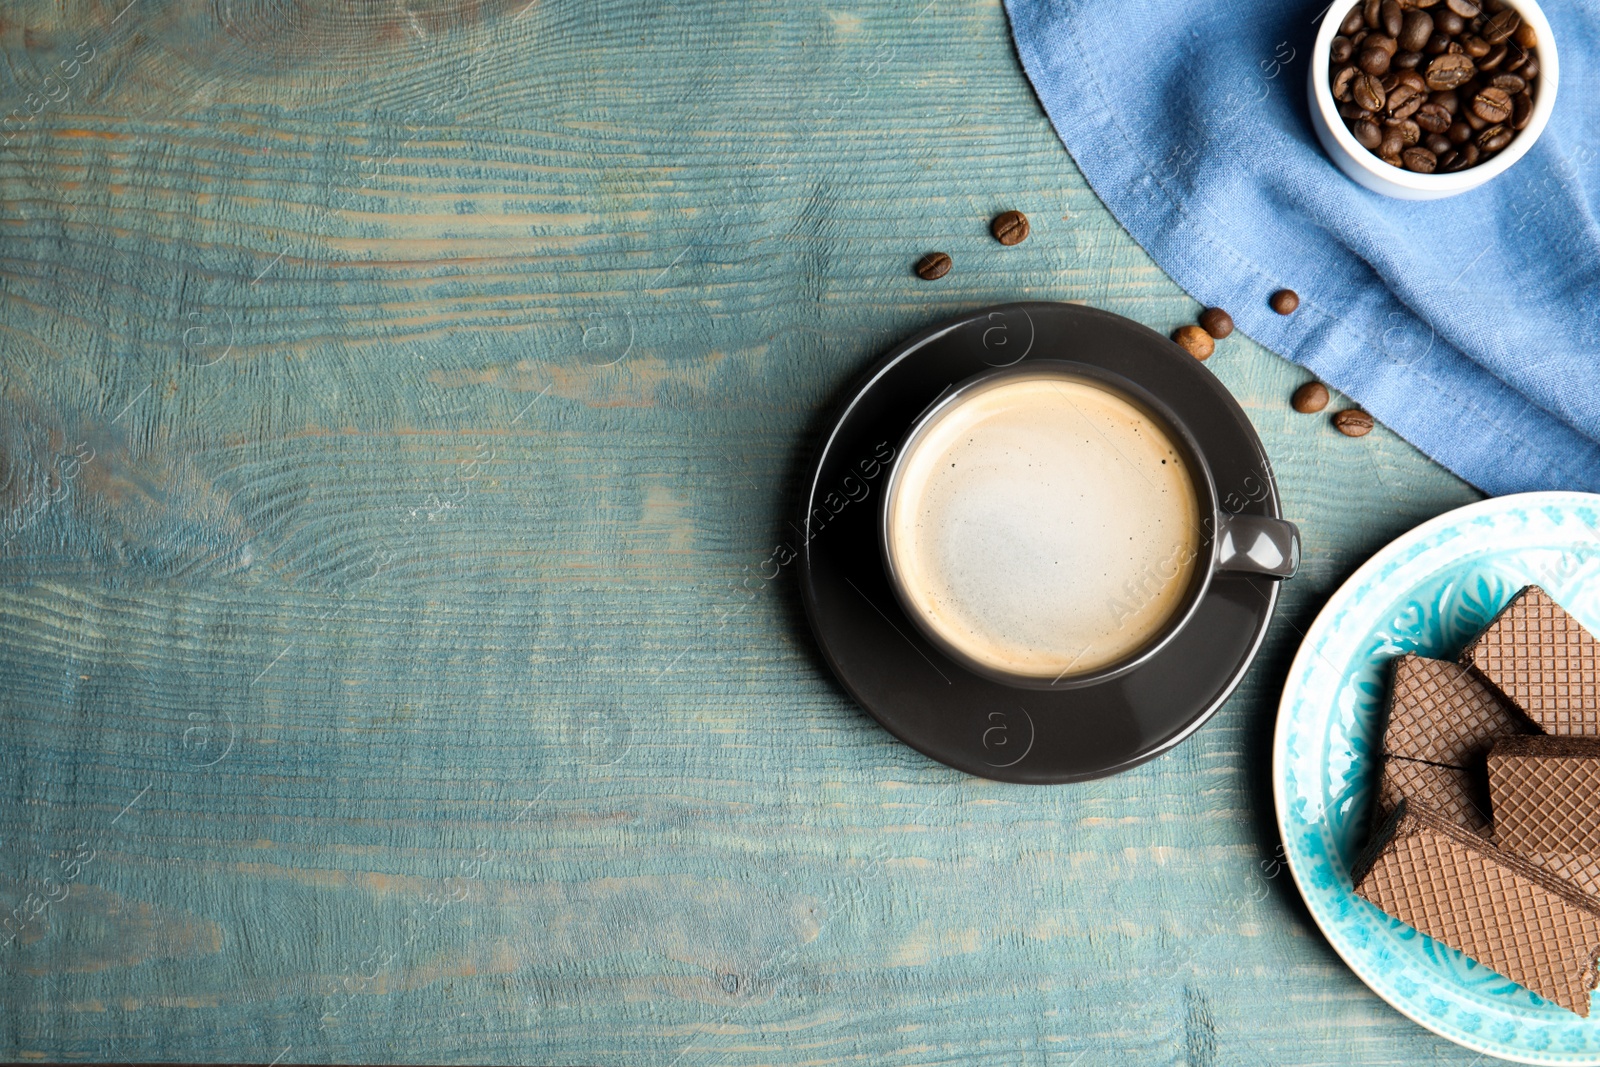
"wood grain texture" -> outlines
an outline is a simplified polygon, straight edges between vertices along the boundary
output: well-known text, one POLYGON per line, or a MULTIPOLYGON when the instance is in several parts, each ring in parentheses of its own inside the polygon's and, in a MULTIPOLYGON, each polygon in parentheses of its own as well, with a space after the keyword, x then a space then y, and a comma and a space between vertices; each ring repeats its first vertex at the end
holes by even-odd
POLYGON ((1106 215, 1053 135, 1016 63, 999 3, 591 2, 27 0, 0 13, 0 374, 0 914, 25 916, 0 955, 0 1059, 490 1062, 572 1064, 1470 1064, 1473 1056, 1429 1036, 1370 995, 1312 929, 1275 852, 1266 760, 1278 690, 1299 637, 1328 593, 1377 546, 1474 494, 1383 429, 1355 442, 1286 403, 1305 374, 1235 334, 1209 362, 1261 431, 1307 553, 1257 666, 1219 718, 1171 754, 1112 780, 1052 790, 998 785, 947 771, 894 742, 846 698, 820 665, 789 574, 752 579, 784 538, 805 461, 841 391, 891 342, 955 311, 1013 298, 1079 299, 1169 331, 1198 310, 1106 215), (986 232, 992 214, 1024 209, 1034 235, 1003 249, 986 232), (925 284, 909 268, 932 248, 954 256, 949 277, 925 284))

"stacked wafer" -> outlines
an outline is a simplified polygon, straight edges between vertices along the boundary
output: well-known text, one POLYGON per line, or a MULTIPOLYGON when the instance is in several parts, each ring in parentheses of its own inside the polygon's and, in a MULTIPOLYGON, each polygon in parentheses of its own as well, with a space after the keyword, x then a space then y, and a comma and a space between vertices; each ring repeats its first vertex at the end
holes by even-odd
POLYGON ((1372 840, 1353 870, 1356 892, 1390 914, 1568 1009, 1587 1017, 1600 966, 1600 642, 1536 585, 1523 589, 1467 647, 1456 664, 1407 654, 1395 663, 1372 840))

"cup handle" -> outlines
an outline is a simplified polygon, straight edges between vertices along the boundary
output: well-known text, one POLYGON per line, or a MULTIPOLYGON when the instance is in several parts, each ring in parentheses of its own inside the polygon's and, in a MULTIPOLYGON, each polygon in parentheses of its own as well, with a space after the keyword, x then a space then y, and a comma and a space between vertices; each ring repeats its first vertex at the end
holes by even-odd
POLYGON ((1215 570, 1219 572, 1244 573, 1279 579, 1292 578, 1297 571, 1300 559, 1300 534, 1294 523, 1274 518, 1243 514, 1222 514, 1219 518, 1216 546, 1215 570))

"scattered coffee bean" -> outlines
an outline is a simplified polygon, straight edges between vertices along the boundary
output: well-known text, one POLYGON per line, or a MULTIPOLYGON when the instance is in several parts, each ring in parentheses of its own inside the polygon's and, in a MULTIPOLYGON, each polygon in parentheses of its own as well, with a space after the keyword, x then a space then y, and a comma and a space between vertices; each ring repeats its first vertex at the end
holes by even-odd
POLYGON ((1328 389, 1319 381, 1311 381, 1305 383, 1295 390, 1291 397, 1291 406, 1296 412, 1307 414, 1319 412, 1327 406, 1330 396, 1328 389))
POLYGON ((1367 413, 1359 409, 1346 409, 1337 413, 1333 418, 1333 424, 1342 433, 1350 437, 1359 437, 1364 436, 1372 430, 1374 425, 1374 419, 1367 413))
POLYGON ((1269 300, 1269 304, 1274 311, 1281 315, 1288 315, 1294 312, 1299 305, 1299 296, 1291 289, 1281 289, 1272 294, 1269 300))
POLYGON ((1184 325, 1173 332, 1172 339, 1196 358, 1203 361, 1213 354, 1215 347, 1213 339, 1206 330, 1196 325, 1184 325))
POLYGON ((1028 237, 1030 232, 1030 225, 1026 216, 1021 211, 1009 210, 994 218, 991 224, 991 234, 1003 245, 1012 246, 1020 243, 1028 237))
POLYGON ((1198 319, 1199 325, 1214 339, 1223 339, 1227 337, 1234 331, 1235 325, 1231 316, 1225 309, 1214 307, 1203 310, 1198 319))
POLYGON ((931 252, 922 257, 915 265, 915 273, 924 280, 935 280, 943 277, 951 270, 952 260, 950 256, 942 252, 931 252))
POLYGON ((1538 63, 1535 34, 1507 0, 1361 0, 1346 15, 1330 52, 1330 87, 1339 113, 1357 143, 1389 164, 1419 173, 1452 172, 1480 164, 1506 148, 1531 121, 1537 98, 1538 63))

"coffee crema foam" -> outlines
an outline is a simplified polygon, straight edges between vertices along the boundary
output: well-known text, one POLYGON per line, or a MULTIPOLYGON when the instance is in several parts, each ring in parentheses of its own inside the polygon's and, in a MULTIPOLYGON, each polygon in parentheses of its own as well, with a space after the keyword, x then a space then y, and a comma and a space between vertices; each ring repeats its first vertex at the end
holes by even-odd
POLYGON ((1119 394, 1079 379, 1055 376, 1004 379, 957 402, 927 425, 905 458, 888 505, 887 543, 906 594, 925 622, 949 643, 994 670, 1034 678, 1061 678, 1097 670, 1135 653, 1157 634, 1186 597, 1200 549, 1199 500, 1185 458, 1163 428, 1119 394))

